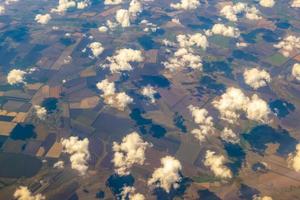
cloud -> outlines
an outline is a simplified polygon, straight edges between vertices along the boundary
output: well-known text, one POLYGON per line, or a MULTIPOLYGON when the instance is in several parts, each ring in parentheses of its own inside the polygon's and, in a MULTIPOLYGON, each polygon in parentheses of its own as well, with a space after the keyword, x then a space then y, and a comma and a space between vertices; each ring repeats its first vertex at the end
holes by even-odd
POLYGON ((151 102, 151 103, 155 103, 155 94, 157 94, 157 91, 151 86, 149 85, 147 86, 143 88, 142 87, 141 93, 142 95, 149 98, 151 102))
POLYGON ((292 36, 294 35, 290 35, 286 37, 281 41, 277 44, 274 45, 274 47, 279 49, 279 50, 285 57, 289 57, 291 52, 295 51, 296 50, 300 50, 300 37, 292 36))
POLYGON ((108 31, 108 28, 106 26, 102 26, 98 28, 98 31, 103 33, 108 31))
POLYGON ((43 107, 39 105, 35 105, 34 107, 35 113, 39 119, 44 120, 46 119, 47 114, 47 110, 43 107))
POLYGON ((180 3, 172 3, 171 2, 170 7, 178 10, 193 10, 199 7, 200 5, 200 4, 199 0, 181 0, 180 3))
POLYGON ((144 195, 140 194, 141 193, 136 193, 136 189, 134 187, 126 186, 124 187, 123 188, 121 194, 121 200, 128 200, 126 199, 133 200, 145 200, 145 199, 144 195))
POLYGON ((20 200, 45 200, 46 198, 42 194, 38 194, 34 195, 32 193, 28 188, 29 187, 21 186, 19 187, 18 187, 14 193, 14 195, 13 195, 15 199, 20 200))
POLYGON ((110 63, 107 65, 102 66, 105 68, 108 67, 112 73, 119 72, 127 71, 131 71, 132 69, 130 62, 142 62, 144 59, 140 50, 135 50, 127 48, 128 49, 120 49, 115 52, 115 55, 111 56, 113 57, 108 57, 107 59, 110 63))
POLYGON ((74 0, 59 0, 58 4, 56 8, 51 9, 51 12, 59 13, 63 13, 67 11, 69 8, 76 7, 76 1, 74 0))
POLYGON ((300 63, 295 63, 292 68, 292 76, 298 80, 300 81, 300 63))
POLYGON ((90 1, 88 0, 83 0, 85 1, 81 1, 77 3, 77 9, 83 9, 89 6, 90 5, 90 1))
POLYGON ((124 3, 123 2, 123 0, 104 0, 104 4, 107 5, 116 5, 124 3))
POLYGON ((240 36, 240 32, 238 28, 230 27, 232 26, 227 26, 223 24, 214 24, 214 25, 211 30, 207 30, 206 33, 206 35, 210 36, 211 35, 221 35, 225 37, 229 37, 238 38, 240 36))
POLYGON ((54 162, 53 168, 62 169, 64 168, 64 161, 59 161, 55 163, 54 162))
POLYGON ((268 196, 263 196, 263 197, 255 195, 254 195, 252 200, 272 200, 272 197, 268 196))
POLYGON ((269 7, 269 8, 274 6, 275 5, 275 1, 273 0, 260 0, 259 4, 264 7, 269 7))
POLYGON ((50 14, 46 14, 42 15, 43 14, 37 14, 35 17, 35 21, 38 23, 43 24, 47 24, 51 19, 51 18, 50 14))
POLYGON ((5 4, 8 5, 12 3, 15 3, 20 1, 18 0, 5 0, 5 4))
POLYGON ((223 16, 227 19, 234 22, 238 21, 238 15, 243 14, 244 14, 247 19, 253 20, 257 20, 262 18, 259 12, 254 6, 250 7, 245 3, 242 3, 241 2, 231 5, 225 5, 220 11, 221 16, 223 16))
POLYGON ((5 9, 6 10, 4 6, 2 5, 0 5, 0 15, 5 13, 5 9))
POLYGON ((232 123, 236 122, 239 117, 241 112, 245 112, 247 118, 253 120, 257 121, 266 122, 270 113, 270 111, 268 107, 268 105, 265 101, 261 99, 255 94, 250 98, 245 95, 241 90, 233 87, 229 87, 224 94, 223 93, 219 99, 220 100, 214 100, 212 103, 214 107, 218 109, 221 115, 220 118, 230 123, 232 123))
POLYGON ((129 5, 129 6, 128 10, 131 16, 136 16, 138 12, 139 13, 142 12, 143 8, 142 3, 138 0, 132 0, 129 5))
POLYGON ((129 104, 133 102, 133 99, 123 92, 119 93, 116 93, 115 84, 112 82, 110 82, 106 79, 96 84, 97 88, 103 92, 103 95, 100 95, 104 98, 104 102, 109 105, 122 111, 126 110, 125 109, 128 105, 129 104))
POLYGON ((116 173, 123 176, 129 174, 130 172, 130 168, 135 164, 143 165, 144 164, 145 156, 145 152, 146 148, 150 146, 150 144, 146 142, 145 143, 141 137, 140 137, 138 133, 134 132, 132 132, 123 138, 121 143, 113 142, 113 148, 114 156, 112 161, 114 164, 116 173))
POLYGON ((291 7, 296 8, 300 8, 300 0, 292 0, 291 3, 291 7))
POLYGON ((91 50, 94 56, 97 57, 102 54, 102 53, 104 50, 104 49, 101 43, 99 42, 94 42, 90 44, 89 47, 91 50))
POLYGON ((207 150, 206 153, 204 163, 205 166, 210 168, 210 169, 214 174, 216 177, 225 178, 230 178, 232 177, 232 173, 228 167, 224 165, 225 163, 225 157, 222 155, 215 155, 217 154, 213 151, 207 150))
POLYGON ((166 156, 162 158, 161 159, 161 164, 162 166, 158 168, 153 172, 152 176, 148 181, 148 185, 157 187, 161 187, 163 189, 167 192, 170 192, 171 188, 178 188, 181 180, 181 177, 179 173, 180 172, 182 168, 181 164, 178 160, 171 156, 166 156))
POLYGON ((81 141, 78 137, 72 136, 67 139, 62 139, 61 143, 62 143, 63 148, 63 152, 70 154, 71 168, 77 170, 80 174, 81 175, 85 175, 86 171, 88 170, 88 166, 87 161, 89 160, 90 156, 89 150, 88 148, 89 144, 89 140, 86 138, 82 140, 81 141))
POLYGON ((297 150, 293 153, 289 154, 288 160, 286 161, 288 161, 288 165, 292 168, 297 172, 300 172, 300 144, 297 144, 296 149, 297 150))
POLYGON ((194 46, 200 47, 205 50, 209 45, 208 41, 206 36, 201 34, 202 33, 197 33, 195 34, 180 34, 176 36, 177 41, 180 47, 185 48, 191 47, 194 46))
POLYGON ((13 69, 8 73, 7 78, 7 82, 11 85, 13 85, 21 83, 26 84, 25 80, 25 76, 27 73, 28 72, 21 70, 17 69, 13 69))
POLYGON ((221 135, 221 139, 225 141, 226 142, 232 143, 234 144, 239 143, 240 140, 239 139, 237 135, 230 129, 226 127, 222 130, 221 135))
POLYGON ((117 10, 115 18, 118 23, 123 27, 129 27, 130 25, 130 14, 128 10, 124 9, 121 9, 117 10))
POLYGON ((193 117, 195 124, 196 122, 199 126, 199 129, 193 129, 191 133, 200 141, 202 142, 206 137, 208 135, 214 131, 214 126, 213 119, 212 117, 208 115, 208 111, 206 109, 197 107, 191 105, 187 107, 190 111, 193 117))
POLYGON ((245 83, 254 89, 258 89, 258 88, 266 86, 271 80, 270 74, 266 71, 264 70, 260 70, 257 68, 253 68, 251 69, 247 69, 245 70, 243 75, 244 77, 245 83))

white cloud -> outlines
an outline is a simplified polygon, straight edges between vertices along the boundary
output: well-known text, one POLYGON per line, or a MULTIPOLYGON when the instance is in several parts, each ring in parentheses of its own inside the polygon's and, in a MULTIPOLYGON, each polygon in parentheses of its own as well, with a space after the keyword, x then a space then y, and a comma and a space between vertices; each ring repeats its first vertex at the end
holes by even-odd
POLYGON ((230 129, 226 127, 222 130, 221 135, 221 139, 227 142, 232 143, 234 144, 239 143, 240 140, 239 139, 236 133, 233 132, 232 129, 230 129))
POLYGON ((113 148, 114 156, 112 161, 114 164, 116 173, 123 176, 124 175, 128 175, 130 172, 130 168, 135 164, 143 165, 144 164, 145 156, 145 151, 148 146, 150 146, 150 144, 146 142, 145 143, 141 137, 140 137, 138 133, 134 132, 132 132, 123 138, 121 143, 119 145, 117 142, 113 142, 113 148))
POLYGON ((29 187, 21 186, 19 187, 18 187, 14 193, 14 195, 13 195, 15 199, 20 200, 45 200, 46 198, 42 194, 38 194, 34 195, 32 193, 28 188, 29 187))
POLYGON ((155 103, 155 94, 157 94, 157 91, 151 86, 149 85, 147 86, 143 88, 142 87, 141 93, 143 96, 148 97, 151 101, 151 103, 155 103))
POLYGON ((71 168, 77 170, 81 175, 85 175, 86 171, 88 170, 88 166, 87 162, 90 157, 89 149, 88 148, 89 144, 89 140, 86 138, 82 140, 81 141, 78 137, 72 136, 67 139, 62 139, 61 143, 62 143, 63 148, 63 152, 70 154, 71 168))
POLYGON ((116 5, 124 3, 123 2, 123 0, 104 0, 104 4, 107 5, 116 5))
POLYGON ((13 69, 8 73, 7 78, 7 82, 11 85, 13 85, 21 83, 27 84, 26 83, 24 79, 25 79, 25 74, 26 76, 27 72, 22 70, 17 69, 13 69))
POLYGON ((292 68, 292 76, 298 80, 300 81, 300 63, 295 63, 292 68))
POLYGON ((51 18, 50 14, 46 14, 42 15, 43 14, 37 14, 35 17, 35 21, 38 23, 43 24, 47 24, 51 19, 51 18))
POLYGON ((115 84, 112 82, 110 82, 106 79, 102 81, 97 83, 97 88, 103 92, 103 93, 102 97, 104 98, 104 102, 109 105, 122 111, 126 110, 125 109, 128 105, 129 104, 133 102, 133 99, 130 97, 125 93, 124 92, 116 93, 115 84))
POLYGON ((51 12, 59 13, 63 13, 67 11, 69 8, 76 7, 76 1, 74 0, 59 0, 58 4, 56 8, 51 9, 51 12))
POLYGON ((191 47, 194 46, 200 47, 205 50, 209 45, 208 41, 206 36, 201 34, 202 33, 198 33, 194 34, 180 34, 176 36, 177 42, 178 42, 180 47, 185 48, 191 47))
POLYGON ((105 26, 102 26, 98 28, 99 32, 103 32, 101 33, 106 32, 108 31, 108 28, 105 26))
POLYGON ((300 50, 300 37, 292 36, 294 35, 290 35, 286 37, 281 41, 277 44, 274 45, 274 47, 279 49, 279 50, 285 57, 289 57, 291 52, 298 50, 300 50))
POLYGON ((55 163, 54 162, 53 168, 62 169, 64 168, 64 161, 59 161, 55 163))
POLYGON ((6 10, 4 6, 2 5, 0 5, 0 15, 5 13, 5 9, 6 10))
POLYGON ((250 7, 245 3, 242 3, 241 2, 231 5, 225 5, 220 11, 221 16, 223 16, 228 20, 236 22, 238 19, 238 15, 240 14, 244 14, 247 19, 253 20, 257 20, 262 18, 259 12, 254 6, 250 7))
POLYGON ((88 0, 83 0, 85 1, 81 1, 77 3, 77 9, 83 9, 89 6, 90 5, 90 1, 88 0))
POLYGON ((139 13, 142 12, 143 8, 141 1, 137 0, 132 0, 129 5, 129 6, 128 10, 131 16, 136 16, 138 12, 139 13))
POLYGON ((112 73, 126 71, 131 71, 132 69, 130 62, 142 62, 144 59, 140 50, 126 49, 118 49, 112 57, 108 57, 107 59, 110 63, 109 62, 108 66, 103 66, 105 69, 105 67, 109 67, 109 68, 112 73))
POLYGON ((117 10, 115 18, 118 23, 123 27, 129 27, 130 25, 130 14, 128 10, 124 9, 121 9, 117 10))
POLYGON ((275 5, 275 1, 273 0, 260 0, 259 4, 264 7, 273 7, 275 5))
POLYGON ((289 154, 288 160, 287 160, 290 167, 294 169, 296 172, 300 172, 300 144, 297 144, 296 149, 297 150, 293 153, 289 154))
POLYGON ((212 151, 208 150, 206 152, 204 163, 205 166, 210 168, 210 169, 214 174, 216 177, 225 178, 230 178, 232 177, 232 173, 228 167, 224 165, 225 163, 225 157, 222 155, 216 155, 216 153, 212 151))
POLYGON ((236 45, 236 47, 241 48, 249 46, 248 45, 248 43, 242 42, 237 42, 236 45))
POLYGON ((197 107, 191 105, 187 107, 190 111, 193 117, 195 124, 196 122, 199 126, 199 129, 193 129, 191 133, 201 142, 204 140, 205 140, 206 136, 213 132, 214 130, 214 126, 213 119, 212 117, 208 115, 208 111, 206 109, 197 107))
POLYGON ((263 196, 263 197, 256 195, 254 195, 252 200, 272 200, 272 197, 268 196, 263 196))
POLYGON ((94 56, 97 57, 102 54, 102 53, 104 50, 104 48, 100 42, 94 42, 90 44, 89 47, 91 50, 94 56))
POLYGON ((121 194, 122 200, 145 200, 145 199, 144 195, 140 194, 141 193, 136 193, 136 189, 134 187, 126 186, 124 187, 123 188, 121 194))
POLYGON ((202 61, 201 56, 195 54, 192 49, 184 48, 179 48, 174 54, 173 56, 168 59, 168 61, 162 63, 165 67, 167 69, 171 71, 179 71, 184 69, 189 68, 202 71, 202 61))
POLYGON ((258 121, 265 122, 268 120, 268 116, 270 113, 270 109, 269 111, 268 105, 265 101, 261 99, 255 94, 250 98, 245 95, 241 90, 233 87, 229 87, 224 94, 222 94, 220 99, 219 100, 215 100, 211 103, 215 106, 214 107, 218 109, 220 113, 220 118, 230 123, 233 123, 237 121, 237 120, 240 116, 240 112, 244 111, 247 117, 247 118, 253 120, 258 121))
POLYGON ((193 10, 199 7, 200 5, 200 4, 199 0, 181 0, 180 3, 171 3, 170 6, 172 8, 180 10, 193 10))
POLYGON ((221 35, 225 37, 229 37, 238 38, 240 36, 240 32, 238 28, 236 28, 222 24, 218 23, 220 24, 214 24, 214 25, 211 30, 207 30, 206 33, 208 36, 213 35, 221 35))
POLYGON ((181 164, 178 160, 171 156, 166 156, 162 158, 161 159, 161 164, 162 166, 158 168, 153 172, 152 176, 148 181, 148 185, 157 187, 161 187, 163 189, 167 192, 170 192, 171 188, 175 188, 175 189, 179 187, 179 182, 181 181, 181 177, 179 173, 182 168, 181 164))
POLYGON ((270 83, 271 79, 270 75, 267 71, 263 70, 259 70, 258 68, 254 68, 250 69, 247 69, 245 70, 243 75, 244 77, 245 83, 250 86, 254 89, 259 89, 257 88, 263 87, 267 85, 267 83, 270 83))
POLYGON ((47 110, 43 107, 39 105, 35 105, 34 107, 35 113, 39 119, 44 120, 46 119, 47 114, 47 110))
POLYGON ((292 0, 291 3, 291 7, 296 8, 300 8, 300 0, 292 0))

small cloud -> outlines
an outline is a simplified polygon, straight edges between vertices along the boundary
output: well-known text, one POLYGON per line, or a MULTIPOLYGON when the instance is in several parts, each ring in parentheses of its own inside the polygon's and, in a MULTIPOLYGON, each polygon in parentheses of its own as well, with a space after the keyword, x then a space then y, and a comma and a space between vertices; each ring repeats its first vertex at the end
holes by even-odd
POLYGON ((109 31, 107 30, 109 29, 105 26, 102 26, 98 28, 98 31, 102 33, 109 31))
POLYGON ((238 3, 231 5, 225 5, 220 11, 221 16, 223 16, 227 19, 234 22, 238 21, 238 15, 243 14, 244 14, 247 19, 253 20, 257 20, 262 19, 259 12, 256 7, 252 6, 251 7, 244 3, 238 2, 240 3, 238 3))
POLYGON ((28 188, 29 187, 21 186, 19 187, 18 187, 14 193, 14 195, 13 195, 15 199, 20 200, 45 200, 46 198, 42 194, 38 194, 34 195, 32 193, 28 188))
POLYGON ((292 68, 292 76, 296 79, 300 81, 300 63, 295 63, 292 68))
POLYGON ((55 163, 54 162, 53 168, 62 169, 64 168, 64 161, 59 161, 55 163))
POLYGON ((25 76, 27 73, 28 72, 21 70, 17 69, 13 69, 8 73, 7 78, 7 82, 11 85, 19 84, 21 83, 26 84, 25 80, 25 76))
POLYGON ((104 0, 104 4, 107 5, 116 5, 124 3, 123 2, 123 0, 104 0))
POLYGON ((66 139, 62 139, 61 143, 62 143, 63 148, 63 152, 70 154, 71 168, 77 170, 80 174, 81 175, 85 175, 86 171, 88 170, 88 166, 87 162, 90 157, 89 149, 88 148, 89 144, 89 140, 86 138, 82 140, 81 140, 77 137, 71 136, 70 138, 66 139))
POLYGON ((43 107, 39 105, 35 105, 34 108, 36 116, 41 120, 45 120, 47 115, 47 110, 43 107))
POLYGON ((5 9, 6 10, 4 6, 2 5, 0 5, 0 15, 5 13, 5 9))
POLYGON ((116 14, 115 18, 118 23, 123 27, 129 27, 130 25, 130 14, 128 10, 124 9, 119 9, 116 13, 116 14))
POLYGON ((289 57, 291 52, 298 50, 300 50, 300 37, 297 37, 293 35, 288 35, 290 36, 287 36, 281 41, 277 44, 274 45, 274 47, 279 49, 279 50, 285 57, 289 57))
POLYGON ((273 200, 272 197, 268 196, 263 196, 263 197, 256 195, 254 195, 252 200, 273 200))
POLYGON ((90 44, 89 47, 91 50, 94 56, 97 57, 103 53, 104 49, 104 48, 100 42, 94 42, 90 44))
POLYGON ((170 7, 178 10, 193 10, 199 7, 200 5, 200 4, 199 0, 181 0, 180 3, 172 3, 171 2, 170 7))
POLYGON ((121 200, 127 200, 125 199, 134 200, 145 200, 145 199, 144 195, 140 194, 141 193, 136 193, 136 189, 134 187, 126 186, 124 187, 123 188, 121 194, 121 200))
POLYGON ((35 21, 38 23, 43 24, 43 25, 48 23, 51 19, 51 15, 50 14, 46 14, 42 15, 43 14, 37 14, 35 17, 35 21))
POLYGON ((178 188, 181 180, 180 172, 182 168, 181 164, 178 160, 171 156, 166 156, 162 158, 161 159, 161 164, 162 166, 158 168, 153 172, 152 176, 148 181, 148 185, 157 187, 161 187, 163 189, 167 192, 170 192, 171 188, 178 188))
POLYGON ((275 5, 275 1, 273 0, 260 0, 259 4, 264 7, 268 7, 269 8, 274 6, 275 5))
POLYGON ((207 30, 206 33, 206 35, 210 36, 211 35, 223 35, 221 36, 227 37, 238 38, 240 36, 240 32, 238 28, 235 28, 231 26, 227 26, 223 24, 219 24, 221 23, 217 24, 214 24, 211 30, 207 30))
POLYGON ((292 0, 291 3, 291 7, 296 8, 300 8, 300 0, 292 0))
POLYGON ((56 8, 51 9, 51 12, 63 14, 64 13, 70 8, 76 7, 76 1, 74 0, 59 0, 58 4, 56 8))
POLYGON ((130 173, 129 169, 135 164, 143 165, 144 164, 145 156, 145 152, 146 148, 150 146, 150 144, 146 142, 144 142, 137 132, 132 132, 123 138, 121 143, 119 145, 117 142, 113 142, 113 146, 114 156, 112 161, 114 164, 116 173, 122 176, 127 175, 130 173))
POLYGON ((142 95, 150 99, 151 101, 151 103, 155 103, 155 96, 157 93, 157 91, 151 86, 149 85, 147 86, 143 88, 142 87, 141 93, 142 95))
POLYGON ((288 161, 288 165, 297 172, 300 172, 300 145, 299 143, 296 147, 296 151, 293 153, 289 154, 288 160, 286 161, 288 161))
POLYGON ((234 133, 232 129, 226 127, 222 130, 221 135, 221 139, 225 141, 226 142, 234 144, 239 143, 240 140, 239 139, 236 133, 234 133))
POLYGON ((267 71, 258 69, 259 68, 253 68, 251 69, 247 69, 245 70, 243 75, 244 77, 245 83, 254 89, 258 89, 259 88, 268 85, 266 84, 271 82, 271 78, 269 73, 267 71))
POLYGON ((214 174, 216 177, 225 178, 230 178, 232 177, 232 173, 228 167, 226 166, 225 165, 225 157, 222 155, 215 155, 217 154, 213 151, 207 150, 206 153, 204 163, 205 166, 210 168, 210 169, 214 174))

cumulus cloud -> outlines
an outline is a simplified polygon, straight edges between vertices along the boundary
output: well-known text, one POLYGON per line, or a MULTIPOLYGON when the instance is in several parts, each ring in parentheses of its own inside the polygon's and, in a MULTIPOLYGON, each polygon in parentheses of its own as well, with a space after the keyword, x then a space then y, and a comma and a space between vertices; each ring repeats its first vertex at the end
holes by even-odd
POLYGON ((238 20, 238 16, 239 14, 243 14, 247 19, 253 20, 257 20, 262 18, 260 15, 260 14, 256 7, 252 6, 251 7, 244 3, 238 2, 240 3, 238 3, 231 5, 225 5, 220 11, 221 16, 223 16, 227 19, 235 22, 238 20))
POLYGON ((104 48, 100 42, 94 42, 90 44, 89 47, 91 50, 94 56, 97 57, 102 54, 102 53, 104 50, 104 48))
POLYGON ((281 41, 277 44, 274 45, 274 47, 279 49, 279 50, 285 57, 289 57, 291 52, 298 50, 300 50, 300 37, 297 37, 293 35, 290 35, 286 37, 281 41))
POLYGON ((222 130, 221 135, 221 139, 229 143, 233 143, 234 144, 239 143, 240 140, 239 139, 236 133, 233 132, 232 129, 226 127, 222 130))
POLYGON ((108 67, 112 73, 119 72, 127 71, 131 71, 132 69, 131 62, 143 62, 144 58, 142 55, 142 52, 139 50, 135 50, 127 48, 128 49, 124 48, 125 49, 120 49, 115 52, 115 55, 112 56, 107 58, 107 59, 110 63, 107 65, 102 66, 105 68, 108 67))
POLYGON ((106 26, 102 26, 98 28, 98 31, 103 33, 108 31, 108 28, 106 26))
POLYGON ((147 86, 143 88, 142 87, 141 93, 142 95, 150 99, 151 103, 155 103, 155 96, 157 93, 157 91, 151 86, 149 85, 147 86))
POLYGON ((300 172, 300 144, 297 144, 296 149, 297 150, 293 153, 289 154, 288 160, 287 160, 290 167, 294 169, 296 172, 300 172))
POLYGON ((13 195, 15 199, 20 200, 45 200, 46 198, 42 194, 38 194, 34 195, 32 193, 28 188, 29 187, 21 186, 19 187, 18 187, 14 193, 14 195, 13 195))
POLYGON ((264 70, 260 70, 257 68, 253 68, 251 69, 247 69, 245 70, 243 75, 244 77, 245 83, 254 89, 258 89, 258 88, 266 86, 271 80, 270 74, 266 71, 264 70))
POLYGON ((240 36, 240 32, 238 28, 230 27, 232 26, 227 26, 223 24, 217 23, 219 24, 214 24, 211 30, 207 30, 206 33, 206 35, 210 36, 211 35, 221 35, 225 37, 229 37, 238 38, 240 36))
POLYGON ((263 197, 256 195, 254 195, 252 200, 272 200, 272 197, 268 196, 263 196, 263 197))
POLYGON ((4 6, 2 5, 0 5, 0 15, 5 13, 5 9, 6 10, 4 6))
POLYGON ((85 174, 88 169, 88 165, 87 161, 89 160, 90 156, 89 150, 88 148, 89 144, 89 140, 86 138, 82 140, 81 141, 78 137, 72 136, 67 139, 62 139, 61 143, 62 143, 63 148, 63 152, 70 154, 70 160, 72 169, 73 169, 77 170, 80 174, 81 175, 85 175, 85 174))
POLYGON ((172 8, 180 10, 193 10, 199 7, 200 5, 200 4, 199 0, 182 0, 178 3, 171 3, 170 6, 172 8))
POLYGON ((250 98, 245 95, 240 89, 232 87, 229 87, 224 94, 223 93, 219 99, 220 100, 215 100, 212 102, 213 106, 219 110, 221 119, 222 119, 230 123, 233 123, 237 121, 237 120, 240 116, 240 112, 245 112, 245 113, 248 118, 249 119, 262 122, 266 122, 268 118, 268 116, 270 112, 268 105, 265 101, 261 99, 255 94, 250 98))
POLYGON ((104 4, 107 5, 116 5, 124 3, 123 2, 123 0, 104 0, 104 4))
POLYGON ((47 24, 51 19, 51 18, 50 14, 46 14, 42 15, 43 14, 37 14, 35 17, 35 21, 38 23, 43 24, 47 24))
POLYGON ((296 8, 300 8, 300 0, 292 0, 291 3, 291 7, 296 8))
POLYGON ((131 16, 135 16, 139 13, 142 12, 143 7, 141 1, 137 0, 132 0, 129 5, 129 6, 128 10, 131 16))
POLYGON ((148 185, 157 187, 161 187, 163 189, 167 192, 170 192, 171 188, 178 188, 181 180, 180 172, 182 168, 181 164, 178 160, 171 156, 166 156, 162 158, 161 159, 161 164, 162 166, 158 168, 153 172, 152 176, 148 181, 148 185))
POLYGON ((293 65, 292 70, 292 76, 296 79, 300 81, 300 63, 297 63, 293 65))
POLYGON ((77 9, 83 9, 89 6, 90 4, 90 0, 83 0, 85 1, 81 1, 77 3, 77 9))
POLYGON ((188 48, 194 46, 200 47, 201 48, 205 50, 209 45, 208 41, 206 36, 201 34, 202 33, 197 33, 193 34, 180 34, 176 36, 177 41, 180 47, 184 48, 188 48))
POLYGON ((103 92, 103 93, 102 97, 104 98, 104 102, 109 105, 122 111, 125 110, 125 109, 128 105, 129 104, 133 102, 133 99, 123 92, 117 93, 115 88, 115 84, 113 82, 109 82, 106 78, 102 81, 97 83, 97 88, 103 92))
POLYGON ((121 194, 121 199, 124 200, 128 200, 126 199, 133 200, 145 200, 145 199, 144 195, 140 194, 141 193, 136 193, 136 189, 134 187, 126 186, 124 187, 123 188, 121 194))
POLYGON ((119 9, 116 13, 116 14, 115 18, 118 23, 123 27, 129 27, 130 25, 130 14, 128 10, 124 9, 119 9))
POLYGON ((259 4, 264 7, 273 7, 275 5, 275 1, 273 0, 260 0, 259 4))
POLYGON ((210 169, 214 174, 216 177, 225 178, 230 178, 232 177, 232 173, 228 167, 226 166, 225 165, 225 157, 222 155, 215 155, 217 154, 213 151, 207 150, 206 153, 204 163, 205 166, 210 168, 210 169))
POLYGON ((74 0, 59 0, 58 4, 56 8, 51 9, 51 12, 59 13, 63 13, 67 11, 69 8, 76 7, 76 1, 74 0))
POLYGON ((64 168, 64 161, 59 161, 55 163, 54 162, 53 168, 62 169, 64 168))
POLYGON ((138 133, 134 132, 132 132, 123 138, 121 143, 113 142, 113 148, 114 156, 112 161, 114 164, 116 173, 119 175, 128 175, 130 172, 130 168, 135 164, 143 165, 144 164, 145 156, 145 151, 148 146, 150 146, 150 144, 146 142, 145 143, 141 137, 140 137, 138 133))
POLYGON ((34 107, 35 113, 38 118, 42 120, 45 120, 47 115, 47 110, 43 107, 39 105, 35 105, 34 107))
POLYGON ((13 85, 23 83, 25 84, 26 83, 25 80, 25 76, 27 73, 28 72, 21 70, 17 69, 13 69, 8 73, 7 78, 7 82, 11 85, 13 85))
POLYGON ((196 122, 199 126, 199 128, 197 129, 193 129, 191 133, 201 142, 204 140, 205 140, 206 136, 213 132, 214 130, 214 126, 213 119, 212 117, 208 115, 208 111, 206 109, 197 107, 191 105, 187 107, 190 111, 193 117, 195 124, 196 122))

